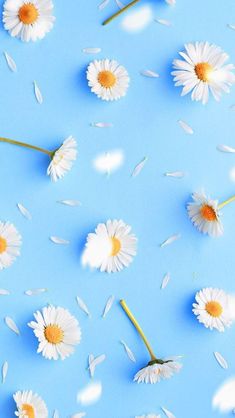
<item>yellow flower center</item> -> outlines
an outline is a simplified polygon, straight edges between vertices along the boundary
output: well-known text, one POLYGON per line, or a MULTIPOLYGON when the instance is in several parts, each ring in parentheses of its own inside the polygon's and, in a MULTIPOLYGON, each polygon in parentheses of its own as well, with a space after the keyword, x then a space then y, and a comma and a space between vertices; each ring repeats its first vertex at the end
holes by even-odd
POLYGON ((114 74, 110 71, 100 71, 98 75, 98 80, 102 87, 106 88, 110 88, 114 86, 116 82, 116 78, 114 74))
POLYGON ((6 239, 0 236, 0 254, 1 254, 5 252, 7 247, 7 243, 6 239))
POLYGON ((212 317, 219 318, 223 311, 223 309, 220 303, 216 301, 211 301, 207 303, 205 308, 208 314, 212 316, 212 317))
POLYGON ((22 406, 22 410, 23 410, 27 418, 36 418, 35 411, 34 413, 34 408, 29 404, 23 404, 22 406))
POLYGON ((119 252, 121 248, 121 244, 120 240, 115 237, 111 237, 112 250, 111 251, 111 256, 116 256, 119 252))
POLYGON ((18 13, 19 20, 23 23, 27 25, 29 25, 35 23, 39 15, 38 11, 34 4, 32 3, 27 3, 22 6, 21 6, 18 13))
POLYGON ((201 63, 196 64, 194 69, 197 76, 200 80, 204 82, 208 82, 210 78, 210 75, 213 70, 213 68, 209 63, 205 62, 201 62, 201 63))
POLYGON ((58 344, 62 342, 63 341, 64 333, 63 331, 58 325, 54 324, 53 325, 49 325, 45 327, 44 332, 45 337, 48 342, 52 344, 58 344))
POLYGON ((201 207, 200 211, 202 218, 209 222, 217 220, 217 216, 215 210, 210 206, 206 204, 201 207))

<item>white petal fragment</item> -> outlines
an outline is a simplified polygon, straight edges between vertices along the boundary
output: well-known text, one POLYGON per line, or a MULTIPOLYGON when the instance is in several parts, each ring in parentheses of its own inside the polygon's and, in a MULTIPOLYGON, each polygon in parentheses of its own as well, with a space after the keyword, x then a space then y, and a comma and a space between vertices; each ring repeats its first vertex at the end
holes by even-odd
POLYGON ((136 359, 133 353, 126 343, 122 340, 120 341, 122 345, 123 345, 127 355, 132 362, 136 362, 136 359))
POLYGON ((7 316, 6 318, 5 316, 5 322, 6 324, 9 328, 10 329, 18 335, 20 335, 20 332, 17 326, 12 318, 7 316))
POLYGON ((220 366, 224 369, 228 369, 228 364, 227 362, 222 355, 218 352, 214 352, 214 354, 215 358, 220 366))
POLYGON ((0 296, 10 295, 9 294, 11 293, 6 289, 0 289, 0 296))
POLYGON ((25 293, 25 295, 30 296, 34 296, 47 292, 47 289, 45 288, 34 288, 36 289, 31 289, 27 290, 23 293, 25 293))
POLYGON ((171 5, 172 6, 176 4, 176 0, 165 0, 167 4, 171 5))
POLYGON ((135 177, 140 174, 140 173, 144 167, 148 159, 148 157, 144 157, 135 167, 133 171, 131 176, 134 177, 135 177))
POLYGON ((116 150, 118 151, 113 151, 107 152, 103 154, 98 155, 94 160, 93 163, 94 168, 99 172, 109 174, 114 171, 115 171, 119 168, 120 168, 123 163, 124 159, 124 156, 123 151, 116 150))
POLYGON ((34 91, 36 99, 39 104, 42 104, 43 102, 43 97, 41 92, 35 80, 34 82, 34 91))
POLYGON ((59 414, 58 410, 54 410, 53 417, 54 418, 59 418, 59 414))
POLYGON ((124 8, 124 4, 119 0, 115 0, 117 5, 120 9, 124 8))
POLYGON ((113 127, 113 124, 108 122, 95 122, 91 123, 92 128, 93 127, 102 128, 109 128, 113 127))
POLYGON ((153 78, 159 78, 159 74, 151 70, 144 70, 140 72, 140 74, 146 77, 153 78))
POLYGON ((82 311, 86 313, 87 316, 91 317, 90 311, 89 310, 85 302, 78 296, 77 295, 76 299, 79 306, 82 311))
POLYGON ((99 5, 99 7, 98 5, 99 10, 103 10, 109 3, 110 0, 103 0, 99 5))
POLYGON ((188 134, 192 135, 194 132, 191 126, 186 123, 186 122, 182 120, 178 120, 178 122, 181 128, 188 134))
POLYGON ((17 206, 19 210, 24 217, 29 220, 32 220, 32 216, 30 212, 20 203, 18 203, 17 206))
POLYGON ((101 382, 93 382, 85 387, 85 388, 78 392, 77 397, 77 402, 80 403, 85 406, 88 405, 92 404, 98 401, 100 398, 102 394, 102 386, 101 382))
POLYGON ((171 236, 163 242, 160 246, 161 247, 168 246, 166 245, 172 244, 172 243, 180 238, 181 238, 181 234, 176 234, 171 236))
POLYGON ((170 273, 167 273, 163 278, 161 286, 161 289, 165 289, 167 286, 171 278, 170 275, 170 273))
POLYGON ((160 24, 168 27, 172 26, 172 23, 170 21, 163 19, 155 19, 156 22, 160 24))
POLYGON ((235 148, 231 147, 227 145, 221 144, 220 144, 217 146, 217 150, 225 153, 235 153, 235 148))
POLYGON ((85 412, 81 412, 79 413, 75 413, 75 414, 70 417, 72 418, 82 418, 86 416, 86 413, 85 412))
POLYGON ((72 207, 81 206, 81 202, 77 200, 62 200, 57 202, 60 203, 64 205, 70 206, 72 207))
POLYGON ((8 363, 9 362, 5 361, 2 366, 2 381, 3 385, 5 383, 8 371, 8 363))
POLYGON ((95 373, 95 368, 96 370, 97 365, 101 364, 106 358, 105 354, 103 354, 95 358, 92 354, 90 355, 89 356, 89 369, 91 377, 93 378, 95 373))
POLYGON ((4 53, 6 60, 7 64, 9 68, 12 72, 17 72, 17 67, 15 62, 11 56, 6 52, 4 52, 4 53))
POLYGON ((227 24, 227 27, 233 30, 235 30, 235 24, 227 24))
POLYGON ((161 408, 164 413, 165 414, 167 418, 176 418, 174 414, 165 408, 163 407, 161 408))
POLYGON ((108 299, 103 312, 102 316, 104 319, 110 310, 112 306, 115 299, 115 297, 114 296, 110 296, 109 299, 108 299))
POLYGON ((88 48, 83 48, 82 51, 83 53, 92 54, 96 54, 101 52, 101 48, 93 47, 86 47, 88 48))
POLYGON ((53 243, 60 245, 68 245, 69 243, 69 241, 59 237, 55 236, 51 236, 50 239, 53 243))
POLYGON ((167 172, 166 171, 165 176, 170 177, 178 178, 180 179, 184 177, 185 177, 185 172, 181 171, 175 171, 173 172, 167 172))

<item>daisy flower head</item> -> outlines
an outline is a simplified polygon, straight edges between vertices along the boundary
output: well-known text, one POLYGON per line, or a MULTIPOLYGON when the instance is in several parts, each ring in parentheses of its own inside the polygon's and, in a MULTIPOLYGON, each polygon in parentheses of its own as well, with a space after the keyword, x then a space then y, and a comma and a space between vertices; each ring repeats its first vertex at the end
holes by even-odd
POLYGON ((155 384, 159 382, 163 379, 168 379, 172 377, 175 373, 179 372, 182 366, 181 364, 175 361, 171 360, 162 360, 156 359, 150 361, 147 366, 138 371, 134 378, 134 381, 138 383, 155 384))
POLYGON ((50 360, 57 360, 60 358, 63 360, 72 354, 76 345, 80 343, 81 337, 81 330, 77 319, 71 315, 69 311, 60 307, 49 306, 43 308, 42 312, 38 311, 34 314, 35 321, 31 321, 28 325, 32 328, 39 342, 37 353, 41 353, 46 358, 50 360))
POLYGON ((87 265, 93 268, 100 269, 101 272, 105 272, 112 273, 121 271, 124 267, 128 267, 136 254, 137 240, 136 236, 130 232, 132 228, 121 220, 109 220, 105 223, 102 223, 98 225, 94 233, 90 233, 87 238, 86 246, 82 258, 83 265, 87 265))
POLYGON ((187 209, 189 217, 194 225, 198 230, 204 234, 207 234, 212 237, 217 237, 222 235, 224 231, 223 226, 220 219, 219 204, 217 200, 213 200, 206 196, 205 192, 197 192, 192 194, 193 202, 187 203, 187 209))
POLYGON ((20 235, 14 226, 14 225, 8 222, 0 222, 0 270, 1 270, 8 267, 13 263, 16 258, 16 257, 20 255, 21 237, 20 235))
POLYGON ((231 310, 230 300, 230 296, 224 290, 215 288, 204 288, 197 293, 195 297, 197 303, 193 303, 193 312, 197 317, 198 321, 203 324, 207 328, 211 329, 216 329, 221 332, 231 325, 233 321, 231 310))
POLYGON ((51 180, 55 182, 59 179, 63 178, 66 173, 72 168, 73 163, 77 157, 77 144, 75 139, 70 135, 56 151, 52 154, 51 161, 47 170, 47 174, 51 177, 51 180))
POLYGON ((92 92, 96 94, 97 96, 103 100, 110 101, 116 100, 126 95, 127 90, 129 86, 130 79, 126 69, 115 60, 104 59, 102 60, 96 60, 90 63, 87 69, 87 76, 88 84, 92 92))
POLYGON ((17 407, 17 411, 15 413, 16 416, 20 418, 47 418, 48 416, 48 411, 45 402, 36 394, 35 394, 31 391, 17 391, 13 396, 15 402, 17 407))
POLYGON ((221 48, 213 44, 209 44, 208 42, 198 42, 193 43, 185 44, 185 51, 179 53, 183 59, 175 59, 173 62, 173 66, 174 70, 171 74, 174 76, 175 86, 183 86, 182 95, 183 96, 191 92, 191 100, 200 101, 205 105, 208 101, 210 91, 215 99, 219 102, 222 92, 229 93, 229 88, 235 81, 235 75, 233 72, 234 66, 231 64, 225 64, 229 57, 221 48))
POLYGON ((4 28, 9 31, 10 35, 21 39, 21 40, 26 42, 41 39, 52 29, 55 18, 53 15, 53 4, 51 0, 6 0, 4 4, 3 18, 4 28))

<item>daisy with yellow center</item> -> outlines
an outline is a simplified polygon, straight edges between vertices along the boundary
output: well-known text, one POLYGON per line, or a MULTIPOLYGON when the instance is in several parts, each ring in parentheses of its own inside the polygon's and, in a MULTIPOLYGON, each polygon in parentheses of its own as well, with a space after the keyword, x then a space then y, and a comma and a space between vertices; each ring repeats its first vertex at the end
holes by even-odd
POLYGON ((42 312, 38 311, 34 314, 35 320, 28 324, 34 331, 35 336, 38 338, 39 344, 37 352, 42 354, 45 358, 57 360, 60 358, 63 360, 74 352, 74 347, 81 342, 81 330, 77 319, 70 314, 68 310, 60 307, 49 306, 42 309, 42 312))
POLYGON ((48 411, 45 402, 36 394, 35 394, 31 391, 17 391, 13 396, 15 402, 17 407, 17 411, 15 413, 16 416, 20 418, 47 418, 48 416, 48 411))
POLYGON ((9 31, 12 37, 16 37, 26 42, 41 39, 52 29, 55 18, 53 15, 53 4, 51 0, 6 0, 4 4, 3 18, 4 28, 9 31))
POLYGON ((183 86, 182 95, 183 96, 191 92, 191 98, 196 101, 200 101, 205 105, 208 101, 210 91, 215 99, 215 100, 219 101, 222 92, 229 92, 229 88, 235 81, 234 66, 231 64, 225 64, 229 57, 228 55, 221 50, 221 48, 213 44, 209 44, 208 42, 197 42, 195 43, 190 43, 185 45, 185 51, 179 53, 183 59, 175 59, 173 62, 174 71, 172 73, 176 86, 183 86))
POLYGON ((121 271, 124 267, 128 267, 136 254, 137 240, 134 234, 130 234, 131 227, 127 225, 121 220, 108 220, 105 225, 104 223, 98 225, 94 233, 90 233, 87 238, 87 242, 82 259, 82 263, 91 267, 100 269, 100 271, 109 273, 121 271))
POLYGON ((1 270, 8 267, 13 263, 16 258, 16 257, 20 255, 21 237, 20 235, 14 226, 14 225, 8 222, 4 223, 5 222, 0 222, 0 270, 1 270))
POLYGON ((222 235, 224 231, 223 226, 220 219, 220 209, 235 200, 235 196, 233 196, 227 200, 219 204, 218 200, 213 200, 205 195, 203 191, 201 192, 196 192, 192 194, 193 202, 187 203, 187 209, 189 217, 196 228, 201 232, 208 235, 213 237, 217 237, 222 235))
POLYGON ((163 379, 168 379, 172 377, 174 373, 178 373, 183 365, 173 359, 160 359, 156 357, 151 346, 142 329, 134 316, 128 307, 125 301, 121 299, 120 303, 123 309, 136 329, 144 343, 147 349, 150 356, 150 360, 148 364, 144 367, 139 370, 134 377, 134 381, 138 383, 147 383, 154 384, 158 382, 163 379))
POLYGON ((230 295, 226 294, 224 290, 215 288, 206 288, 201 290, 197 293, 195 297, 196 301, 193 305, 193 312, 197 317, 198 321, 203 324, 207 328, 211 329, 216 329, 221 332, 231 325, 233 321, 233 316, 234 306, 232 308, 232 304, 234 305, 234 299, 233 302, 230 295))
POLYGON ((87 74, 88 84, 92 92, 96 94, 97 96, 103 100, 110 101, 116 100, 126 95, 130 80, 126 69, 122 66, 115 60, 103 59, 105 60, 96 60, 90 63, 87 70, 87 74))

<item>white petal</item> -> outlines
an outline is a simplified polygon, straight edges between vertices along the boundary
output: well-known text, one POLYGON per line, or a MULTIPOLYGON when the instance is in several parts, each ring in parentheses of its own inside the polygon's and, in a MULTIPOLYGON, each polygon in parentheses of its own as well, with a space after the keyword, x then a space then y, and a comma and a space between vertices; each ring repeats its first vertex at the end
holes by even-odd
POLYGON ((159 74, 151 70, 143 70, 142 72, 141 70, 141 75, 151 78, 158 78, 159 76, 159 74))
POLYGON ((69 243, 69 241, 59 237, 55 236, 51 236, 50 239, 53 243, 61 245, 68 245, 69 243))
POLYGON ((221 144, 217 146, 217 150, 222 151, 220 152, 231 153, 235 153, 235 148, 229 146, 227 145, 221 144))
POLYGON ((171 25, 172 27, 172 23, 170 21, 163 19, 155 19, 156 22, 162 25, 170 27, 171 25))
POLYGON ((12 318, 7 316, 6 318, 5 316, 5 322, 8 327, 14 332, 18 335, 20 335, 20 332, 17 326, 12 318))
POLYGON ((192 128, 187 123, 182 120, 178 120, 178 122, 182 129, 188 134, 193 134, 194 132, 192 128))
POLYGON ((133 353, 126 343, 122 340, 121 339, 121 343, 124 347, 127 354, 129 358, 132 362, 136 362, 136 359, 133 353))
POLYGON ((233 30, 235 30, 235 25, 233 24, 227 24, 227 27, 233 30))
POLYGON ((225 413, 232 412, 235 408, 235 399, 234 395, 235 391, 235 380, 234 378, 224 382, 220 388, 217 391, 214 396, 212 401, 213 407, 217 407, 221 412, 225 413))
POLYGON ((76 413, 71 416, 71 418, 82 418, 86 416, 86 413, 84 412, 80 412, 82 413, 76 413))
POLYGON ((90 311, 89 310, 87 306, 83 300, 78 296, 76 298, 78 304, 82 311, 83 310, 87 315, 87 316, 91 317, 90 311))
POLYGON ((99 10, 103 10, 109 3, 110 0, 103 0, 99 5, 99 7, 98 5, 99 10))
POLYGON ((29 220, 32 220, 32 216, 28 210, 20 203, 18 203, 17 206, 19 210, 24 217, 29 220))
POLYGON ((93 47, 94 48, 88 47, 86 48, 84 48, 83 47, 82 52, 89 54, 96 54, 101 52, 101 48, 97 48, 93 47))
POLYGON ((174 414, 168 410, 166 408, 162 407, 162 410, 165 414, 167 418, 176 418, 174 414))
POLYGON ((113 124, 108 122, 93 122, 95 123, 91 123, 92 128, 93 127, 102 128, 108 128, 113 127, 113 124))
POLYGON ((62 200, 57 202, 68 206, 74 207, 79 206, 81 206, 81 202, 77 200, 62 200))
POLYGON ((4 52, 4 53, 6 60, 7 63, 10 70, 14 72, 17 72, 17 67, 15 62, 11 56, 6 52, 4 52))
POLYGON ((165 176, 170 177, 179 178, 183 178, 185 175, 186 174, 182 171, 177 171, 173 172, 167 172, 166 171, 165 176))
POLYGON ((0 289, 0 296, 5 295, 9 295, 10 293, 8 290, 4 289, 0 289))
POLYGON ((110 296, 109 299, 108 299, 104 309, 102 317, 105 318, 108 313, 110 310, 112 306, 115 299, 115 297, 114 296, 110 296))
POLYGON ((80 403, 85 406, 88 405, 92 404, 98 401, 100 398, 102 394, 102 386, 101 382, 95 382, 86 386, 85 388, 78 392, 77 397, 77 402, 80 403))
POLYGON ((31 289, 27 290, 23 293, 25 293, 25 295, 30 296, 34 296, 47 292, 47 289, 45 288, 37 288, 35 289, 31 289))
POLYGON ((8 363, 6 360, 3 364, 2 369, 2 382, 4 385, 7 376, 8 370, 8 363))
POLYGON ((144 157, 135 167, 132 173, 132 177, 135 177, 140 174, 140 173, 144 167, 148 159, 147 157, 144 157))
POLYGON ((112 151, 102 154, 98 155, 94 160, 93 163, 94 168, 98 171, 102 173, 110 174, 111 172, 115 171, 119 168, 120 168, 123 163, 124 159, 124 156, 123 151, 112 151))
POLYGON ((162 284, 161 285, 161 289, 165 289, 167 286, 171 278, 170 275, 170 273, 167 273, 163 278, 162 284))
POLYGON ((222 355, 218 352, 214 352, 214 355, 216 359, 220 366, 224 369, 228 369, 228 364, 227 362, 222 355))
POLYGON ((103 354, 99 356, 95 358, 94 358, 90 361, 89 362, 89 368, 91 376, 92 377, 94 377, 95 370, 97 365, 101 364, 106 358, 105 354, 103 354))
POLYGON ((161 247, 163 247, 172 243, 182 237, 181 236, 180 234, 176 234, 171 236, 163 242, 160 246, 161 247))
POLYGON ((115 0, 118 7, 121 9, 125 6, 124 5, 120 0, 115 0))
POLYGON ((35 80, 34 83, 34 91, 36 99, 40 105, 41 104, 43 103, 43 97, 41 92, 35 80))
POLYGON ((59 418, 59 414, 58 410, 54 410, 53 418, 59 418))

